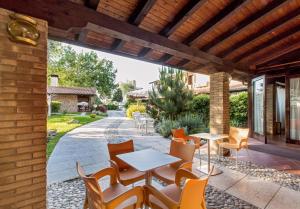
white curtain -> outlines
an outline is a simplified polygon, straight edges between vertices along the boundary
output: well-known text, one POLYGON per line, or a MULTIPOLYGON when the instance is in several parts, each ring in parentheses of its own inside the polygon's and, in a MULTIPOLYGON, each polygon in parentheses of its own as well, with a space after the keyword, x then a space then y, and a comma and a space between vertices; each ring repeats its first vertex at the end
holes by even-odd
POLYGON ((281 123, 281 129, 284 129, 285 127, 285 88, 280 86, 277 86, 276 91, 276 121, 281 123))
POLYGON ((300 140, 300 78, 294 78, 290 79, 290 138, 294 140, 300 140))
POLYGON ((265 80, 261 79, 254 82, 254 92, 253 97, 254 102, 253 106, 254 110, 254 132, 258 133, 262 135, 264 134, 264 81, 265 80))

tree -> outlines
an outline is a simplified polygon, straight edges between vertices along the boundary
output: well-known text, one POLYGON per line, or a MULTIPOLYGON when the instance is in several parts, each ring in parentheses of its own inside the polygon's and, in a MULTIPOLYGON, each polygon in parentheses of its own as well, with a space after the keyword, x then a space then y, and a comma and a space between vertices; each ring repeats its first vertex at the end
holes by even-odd
POLYGON ((118 102, 122 102, 123 101, 122 90, 119 88, 117 88, 114 93, 113 96, 112 100, 118 102))
POLYGON ((64 45, 60 43, 52 41, 49 41, 49 44, 48 48, 49 52, 48 63, 48 74, 56 74, 60 77, 59 81, 60 85, 68 86, 91 87, 96 87, 101 97, 110 97, 113 91, 116 87, 115 83, 116 73, 117 71, 114 67, 112 61, 104 59, 100 59, 94 51, 84 53, 82 52, 79 53, 69 46, 64 45))
POLYGON ((159 83, 156 88, 156 90, 153 86, 152 91, 149 91, 149 99, 150 105, 154 106, 158 110, 160 115, 173 120, 177 118, 177 116, 185 112, 187 112, 188 108, 188 103, 192 98, 192 93, 186 86, 183 75, 182 71, 168 67, 162 67, 160 70, 160 74, 159 83))
POLYGON ((127 93, 136 89, 136 85, 134 79, 133 81, 129 81, 122 83, 119 84, 119 86, 124 96, 126 96, 127 93))

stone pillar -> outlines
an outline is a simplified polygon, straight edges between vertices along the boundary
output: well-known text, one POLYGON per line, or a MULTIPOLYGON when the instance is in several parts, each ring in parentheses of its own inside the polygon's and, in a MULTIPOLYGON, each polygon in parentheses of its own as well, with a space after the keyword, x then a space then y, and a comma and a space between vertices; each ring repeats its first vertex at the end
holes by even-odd
MULTIPOLYGON (((217 134, 228 134, 229 132, 229 124, 230 120, 229 111, 229 76, 227 73, 223 72, 219 72, 210 75, 210 133, 217 134)), ((218 147, 215 143, 211 146, 212 148, 211 152, 216 153, 218 149, 218 147)))
POLYGON ((10 20, 9 16, 11 12, 0 8, 0 208, 14 209, 27 208, 35 209, 40 208, 46 208, 46 128, 47 110, 46 93, 47 81, 46 77, 47 71, 47 22, 36 19, 37 25, 40 35, 37 46, 32 46, 21 43, 12 42, 8 37, 7 24, 10 20))

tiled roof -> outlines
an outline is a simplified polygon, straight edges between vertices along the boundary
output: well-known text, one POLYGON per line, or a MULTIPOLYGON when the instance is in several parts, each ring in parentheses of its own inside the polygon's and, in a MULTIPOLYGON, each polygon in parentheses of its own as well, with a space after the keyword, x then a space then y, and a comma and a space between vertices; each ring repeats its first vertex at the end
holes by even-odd
POLYGON ((83 95, 96 95, 96 88, 92 87, 60 87, 48 86, 47 91, 48 94, 66 94, 83 95))
MULTIPOLYGON (((230 83, 229 89, 230 87, 230 92, 234 92, 247 91, 247 86, 246 86, 239 82, 233 82, 235 83, 230 83)), ((199 94, 209 94, 210 92, 210 87, 208 86, 204 86, 206 87, 201 87, 195 88, 193 89, 194 93, 199 94)))

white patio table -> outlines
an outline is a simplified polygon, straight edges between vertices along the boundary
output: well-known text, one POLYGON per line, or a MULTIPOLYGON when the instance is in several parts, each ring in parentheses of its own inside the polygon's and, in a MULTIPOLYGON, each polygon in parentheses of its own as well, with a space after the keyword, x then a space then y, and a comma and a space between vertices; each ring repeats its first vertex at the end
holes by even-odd
MULTIPOLYGON (((208 174, 210 171, 212 167, 211 164, 210 143, 211 141, 215 141, 227 138, 230 137, 226 134, 220 134, 202 133, 199 133, 191 135, 192 136, 198 137, 202 139, 207 140, 208 143, 207 144, 208 152, 207 150, 208 156, 208 164, 205 166, 198 167, 198 170, 202 172, 203 173, 208 174)), ((222 173, 222 171, 218 168, 214 167, 214 169, 211 175, 217 175, 222 173)))

